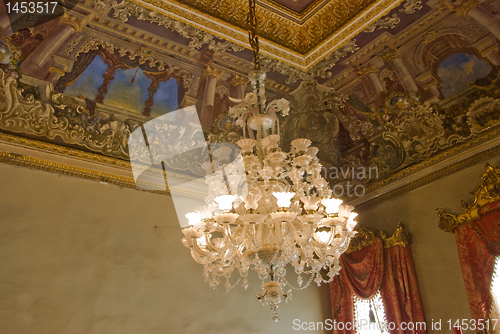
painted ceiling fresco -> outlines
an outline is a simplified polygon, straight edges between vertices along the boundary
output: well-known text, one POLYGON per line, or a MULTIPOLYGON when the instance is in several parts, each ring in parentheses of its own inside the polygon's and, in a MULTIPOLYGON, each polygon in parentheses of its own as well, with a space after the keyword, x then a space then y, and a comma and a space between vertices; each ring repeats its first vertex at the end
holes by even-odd
MULTIPOLYGON (((375 188, 440 158, 495 137, 500 119, 500 84, 498 71, 500 63, 495 31, 463 13, 461 4, 445 4, 437 0, 425 1, 405 0, 332 52, 327 54, 315 65, 305 71, 286 62, 262 54, 262 66, 268 73, 266 85, 269 100, 284 97, 291 101, 291 114, 281 120, 284 149, 294 137, 310 138, 320 150, 319 157, 325 168, 377 168, 377 179, 353 177, 353 172, 334 183, 353 182, 375 188)), ((29 106, 29 95, 52 107, 54 119, 46 125, 68 124, 82 135, 57 134, 65 143, 124 160, 128 159, 127 136, 138 126, 178 108, 195 105, 207 137, 213 142, 236 142, 243 131, 229 114, 230 97, 242 98, 249 89, 245 75, 252 69, 251 52, 227 34, 225 39, 207 27, 193 26, 147 7, 141 7, 131 1, 96 0, 91 4, 82 2, 73 14, 73 24, 82 23, 67 42, 55 51, 54 61, 29 76, 50 83, 54 93, 42 95, 43 88, 31 86, 26 80, 18 83, 29 106), (114 144, 105 144, 111 137, 114 144)), ((5 73, 11 73, 13 65, 23 76, 38 48, 67 23, 62 19, 30 29, 23 29, 1 42, 22 55, 20 63, 0 65, 5 73)), ((498 20, 500 1, 489 0, 482 3, 482 13, 492 20, 498 20)), ((23 129, 18 131, 50 141, 55 130, 23 129)), ((321 3, 314 0, 295 3, 284 1, 281 5, 305 11, 321 3)), ((185 161, 172 160, 166 164, 171 170, 181 172, 188 167, 185 161)), ((205 173, 196 160, 188 168, 191 176, 205 173)), ((0 130, 17 131, 7 127, 0 119, 0 130)), ((246 16, 243 6, 238 15, 246 16)))

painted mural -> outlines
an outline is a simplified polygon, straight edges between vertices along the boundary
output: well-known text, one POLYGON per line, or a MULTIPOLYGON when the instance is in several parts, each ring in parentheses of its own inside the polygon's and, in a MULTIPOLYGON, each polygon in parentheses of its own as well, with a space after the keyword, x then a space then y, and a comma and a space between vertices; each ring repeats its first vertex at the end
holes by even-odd
POLYGON ((178 109, 178 87, 177 82, 173 77, 167 81, 160 82, 158 90, 154 96, 153 101, 153 105, 151 109, 151 117, 157 117, 164 114, 174 110, 178 109))
MULTIPOLYGON (((153 81, 143 69, 139 67, 132 68, 120 68, 115 71, 112 78, 107 87, 107 91, 104 95, 103 104, 134 113, 142 114, 146 106, 145 102, 150 98, 151 85, 153 81)), ((64 90, 66 94, 78 97, 84 97, 90 100, 94 101, 99 94, 99 88, 104 84, 104 77, 109 67, 98 54, 92 61, 79 77, 64 90)), ((178 107, 178 88, 177 81, 173 78, 168 80, 159 82, 158 88, 153 94, 153 104, 151 108, 151 116, 156 117, 177 109, 178 107)))
POLYGON ((125 110, 141 114, 145 106, 145 101, 149 98, 148 88, 152 82, 152 80, 146 77, 143 70, 140 68, 131 68, 129 69, 117 69, 114 75, 114 80, 111 81, 108 87, 108 91, 104 98, 104 104, 119 108, 125 110))
POLYGON ((108 64, 105 64, 103 60, 100 56, 96 56, 84 72, 69 86, 64 90, 64 93, 74 96, 83 96, 90 100, 94 100, 98 94, 98 88, 102 85, 104 80, 103 76, 108 67, 108 64))
POLYGON ((442 80, 441 89, 443 96, 447 98, 455 95, 467 88, 477 80, 485 77, 492 71, 492 67, 488 65, 485 61, 478 58, 474 55, 466 53, 457 53, 443 61, 438 68, 438 77, 442 80))

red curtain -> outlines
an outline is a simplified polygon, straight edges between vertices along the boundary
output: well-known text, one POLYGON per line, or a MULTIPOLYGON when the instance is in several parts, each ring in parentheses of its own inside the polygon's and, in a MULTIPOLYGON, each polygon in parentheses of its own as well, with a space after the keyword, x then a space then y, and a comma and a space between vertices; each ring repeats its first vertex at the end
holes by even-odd
POLYGON ((500 255, 500 218, 499 201, 489 205, 486 209, 495 209, 484 214, 481 218, 466 224, 460 226, 455 229, 458 250, 467 296, 471 310, 472 316, 476 321, 480 319, 488 319, 490 309, 492 301, 490 290, 491 281, 493 273, 496 256, 500 255))
POLYGON ((384 250, 384 279, 380 290, 386 314, 386 319, 388 323, 393 323, 397 325, 394 330, 390 330, 391 334, 400 333, 425 333, 425 330, 421 330, 419 326, 414 326, 415 330, 399 330, 399 324, 404 322, 405 324, 421 322, 425 321, 419 293, 411 250, 409 245, 405 247, 398 245, 384 250))
MULTIPOLYGON (((424 318, 416 278, 410 246, 403 247, 399 245, 384 250, 381 238, 376 238, 372 245, 347 255, 343 254, 341 258, 341 264, 342 268, 339 274, 330 285, 330 292, 332 304, 332 316, 335 321, 345 324, 354 322, 354 307, 353 294, 362 299, 370 299, 380 290, 386 314, 386 321, 396 323, 395 330, 390 330, 390 334, 411 333, 420 333, 425 334, 426 330, 398 330, 400 322, 425 322, 424 318)), ((334 328, 333 333, 354 334, 356 329, 350 330, 334 328)))

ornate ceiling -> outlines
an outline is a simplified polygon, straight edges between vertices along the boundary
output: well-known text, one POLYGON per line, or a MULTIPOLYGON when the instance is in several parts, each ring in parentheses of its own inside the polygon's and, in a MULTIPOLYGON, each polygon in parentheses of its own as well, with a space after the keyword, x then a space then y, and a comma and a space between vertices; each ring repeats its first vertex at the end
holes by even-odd
MULTIPOLYGON (((261 38, 261 52, 269 57, 289 64, 303 70, 308 70, 327 56, 340 48, 358 34, 388 13, 402 2, 401 0, 320 0, 298 1, 282 0, 278 1, 268 0, 262 0, 257 7, 258 27, 258 34, 261 38)), ((150 0, 132 0, 137 4, 144 6, 166 16, 180 21, 242 46, 248 46, 248 35, 246 27, 248 4, 246 0, 229 1, 225 0, 184 0, 180 1, 170 0, 166 1, 150 0)))

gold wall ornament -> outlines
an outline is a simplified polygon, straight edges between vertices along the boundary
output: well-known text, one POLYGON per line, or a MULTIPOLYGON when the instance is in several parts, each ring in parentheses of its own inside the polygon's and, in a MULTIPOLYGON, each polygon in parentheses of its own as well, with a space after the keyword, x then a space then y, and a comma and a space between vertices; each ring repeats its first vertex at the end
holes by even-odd
POLYGON ((355 236, 351 239, 348 250, 344 253, 348 254, 362 249, 366 247, 371 246, 375 238, 375 231, 358 225, 357 227, 353 230, 357 232, 355 236))
POLYGON ((388 237, 386 233, 383 231, 380 232, 384 245, 384 248, 388 248, 396 246, 401 246, 405 247, 410 244, 411 244, 411 237, 409 233, 404 227, 404 225, 400 222, 397 227, 392 236, 388 237))
POLYGON ((481 217, 481 209, 489 204, 500 200, 500 168, 493 167, 486 162, 485 170, 481 175, 481 180, 472 193, 475 197, 474 203, 470 204, 462 200, 462 206, 464 213, 456 215, 448 213, 442 209, 438 208, 438 216, 440 219, 438 225, 443 231, 454 233, 454 230, 459 226, 477 219, 481 217))
MULTIPOLYGON (((328 2, 304 23, 300 25, 260 6, 256 7, 257 15, 262 18, 257 32, 261 37, 261 54, 271 58, 276 59, 303 70, 309 70, 327 56, 344 45, 371 24, 375 22, 401 3, 401 0, 361 0, 357 2, 343 0, 328 2)), ((181 22, 195 29, 209 31, 213 35, 242 46, 247 46, 246 11, 240 10, 247 7, 246 0, 240 0, 230 3, 223 0, 205 1, 187 0, 185 5, 174 0, 161 2, 154 0, 140 1, 130 0, 135 4, 181 22)), ((114 4, 114 10, 118 6, 130 6, 127 2, 123 2, 118 5, 114 4)), ((120 18, 126 21, 128 13, 124 11, 120 18)))

